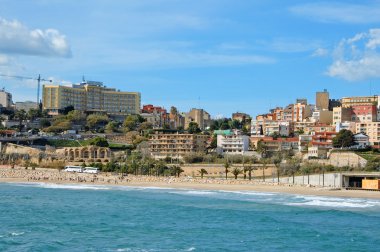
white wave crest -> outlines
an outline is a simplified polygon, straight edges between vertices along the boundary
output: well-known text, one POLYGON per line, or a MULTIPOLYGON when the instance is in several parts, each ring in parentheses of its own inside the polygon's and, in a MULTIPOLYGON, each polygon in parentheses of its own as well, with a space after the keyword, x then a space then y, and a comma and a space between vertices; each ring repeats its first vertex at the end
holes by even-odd
POLYGON ((9 234, 12 236, 19 236, 24 234, 26 232, 13 232, 9 234))
POLYGON ((298 206, 318 206, 322 207, 341 208, 362 208, 379 207, 380 205, 380 201, 364 199, 348 198, 327 197, 309 196, 301 196, 299 195, 293 198, 298 201, 300 202, 292 202, 285 204, 287 205, 298 206))
POLYGON ((106 186, 98 185, 78 184, 63 184, 45 183, 29 183, 37 187, 53 189, 61 189, 80 190, 110 190, 111 188, 106 186))

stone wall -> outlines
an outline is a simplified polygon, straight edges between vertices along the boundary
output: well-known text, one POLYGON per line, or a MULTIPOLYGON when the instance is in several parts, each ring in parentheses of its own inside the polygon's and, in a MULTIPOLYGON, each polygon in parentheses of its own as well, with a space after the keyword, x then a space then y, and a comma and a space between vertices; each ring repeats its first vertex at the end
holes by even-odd
POLYGON ((362 167, 366 166, 367 162, 367 160, 361 157, 355 153, 353 152, 331 152, 329 155, 328 159, 310 160, 310 162, 315 162, 320 164, 331 165, 338 167, 342 167, 346 166, 353 167, 362 167))

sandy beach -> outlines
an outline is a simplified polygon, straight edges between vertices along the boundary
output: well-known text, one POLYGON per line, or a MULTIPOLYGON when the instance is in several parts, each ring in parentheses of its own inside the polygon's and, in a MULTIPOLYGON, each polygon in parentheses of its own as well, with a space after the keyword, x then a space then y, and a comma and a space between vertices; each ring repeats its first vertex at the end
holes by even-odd
POLYGON ((294 194, 321 196, 338 197, 367 198, 371 198, 380 199, 380 192, 376 191, 350 190, 326 187, 314 187, 286 184, 281 184, 251 180, 241 180, 227 179, 229 180, 220 179, 181 177, 180 178, 170 177, 134 176, 133 175, 123 176, 107 173, 93 174, 73 173, 51 169, 45 169, 27 170, 21 167, 17 167, 13 169, 1 167, 0 170, 0 182, 13 183, 17 183, 40 182, 56 184, 73 184, 75 183, 86 184, 128 186, 139 187, 154 187, 183 189, 206 190, 246 191, 268 192, 294 194))

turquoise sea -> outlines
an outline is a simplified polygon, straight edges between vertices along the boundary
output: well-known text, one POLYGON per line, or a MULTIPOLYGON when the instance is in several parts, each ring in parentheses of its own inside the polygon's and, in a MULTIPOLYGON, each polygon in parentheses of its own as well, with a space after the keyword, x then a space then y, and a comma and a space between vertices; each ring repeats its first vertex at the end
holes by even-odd
POLYGON ((0 183, 0 251, 171 251, 379 251, 380 243, 380 201, 371 199, 351 199, 279 194, 271 193, 214 191, 121 187, 82 185, 62 185, 38 183, 22 184, 14 184, 0 183))

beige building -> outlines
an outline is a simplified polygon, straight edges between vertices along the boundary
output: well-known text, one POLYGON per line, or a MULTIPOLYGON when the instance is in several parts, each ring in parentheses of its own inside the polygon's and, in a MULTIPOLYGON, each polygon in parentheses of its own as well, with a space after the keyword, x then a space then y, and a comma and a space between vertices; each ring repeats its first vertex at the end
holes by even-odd
POLYGON ((24 102, 15 102, 15 109, 18 110, 22 110, 22 109, 26 111, 29 111, 31 109, 36 109, 38 105, 36 102, 30 101, 26 101, 24 102))
POLYGON ((3 89, 1 90, 0 91, 0 105, 3 107, 7 108, 11 108, 13 104, 12 98, 12 94, 8 92, 7 92, 3 89))
POLYGON ((359 97, 346 97, 342 98, 342 107, 346 108, 351 107, 357 105, 377 105, 378 101, 378 96, 363 96, 359 97))
POLYGON ((322 92, 316 92, 316 108, 320 110, 328 110, 329 108, 329 94, 326 89, 322 92))
POLYGON ((156 159, 163 159, 169 157, 180 159, 185 155, 200 152, 205 152, 207 143, 208 135, 190 134, 180 134, 177 132, 164 132, 156 131, 155 134, 150 134, 149 144, 151 155, 156 159))
POLYGON ((380 122, 369 122, 365 123, 356 123, 356 133, 362 133, 368 135, 370 144, 373 145, 379 145, 380 143, 380 122))
POLYGON ((122 92, 112 88, 108 88, 100 82, 92 82, 88 81, 80 84, 76 84, 71 86, 49 85, 43 85, 43 109, 47 110, 52 114, 58 114, 60 110, 61 110, 68 106, 72 105, 77 110, 88 112, 103 112, 112 115, 118 115, 139 114, 140 111, 141 97, 140 93, 136 92, 122 92))
POLYGON ((333 112, 328 110, 317 110, 313 112, 312 117, 312 121, 327 124, 331 124, 333 121, 333 112))
POLYGON ((348 121, 352 121, 351 120, 352 109, 349 107, 334 107, 333 110, 333 125, 337 125, 340 123, 348 121))
POLYGON ((191 121, 192 122, 196 122, 201 130, 203 130, 207 128, 210 124, 211 120, 211 118, 210 114, 202 109, 197 109, 193 108, 189 112, 185 114, 185 129, 187 129, 191 121))

